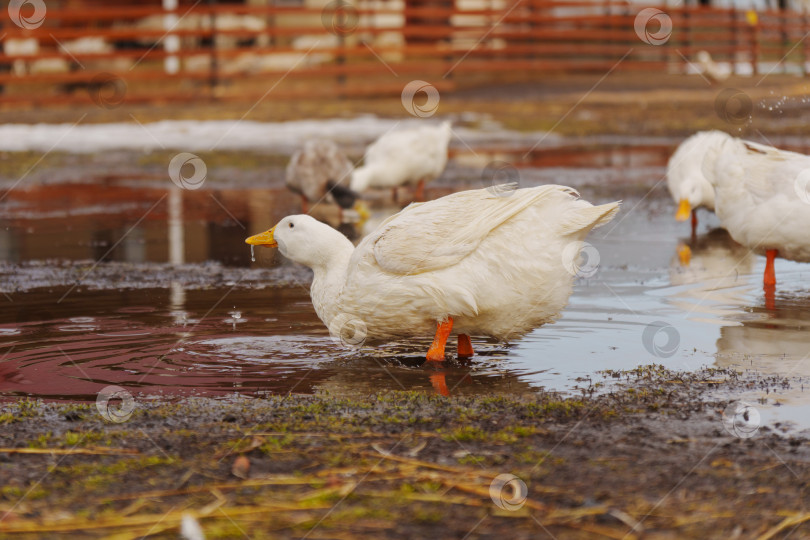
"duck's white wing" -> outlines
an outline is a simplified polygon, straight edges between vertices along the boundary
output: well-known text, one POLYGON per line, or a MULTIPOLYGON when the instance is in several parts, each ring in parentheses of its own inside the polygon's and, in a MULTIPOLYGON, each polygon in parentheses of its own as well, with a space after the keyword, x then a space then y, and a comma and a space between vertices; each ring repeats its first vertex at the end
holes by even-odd
MULTIPOLYGON (((485 189, 460 192, 430 202, 411 205, 385 222, 359 245, 354 256, 359 259, 371 253, 380 269, 393 274, 410 275, 439 270, 456 264, 475 250, 487 235, 496 228, 530 206, 550 197, 560 197, 571 204, 578 196, 575 190, 562 186, 550 185, 517 190, 511 196, 498 196, 485 189)), ((565 223, 538 223, 537 227, 560 227, 561 233, 578 230, 590 217, 579 211, 567 213, 565 223)), ((593 208, 590 204, 582 202, 586 207, 593 208)))
POLYGON ((727 157, 722 165, 732 181, 745 188, 754 203, 761 203, 767 201, 779 195, 794 196, 795 191, 794 183, 798 175, 805 170, 810 170, 810 157, 797 153, 783 150, 753 142, 740 140, 735 140, 735 152, 727 157))

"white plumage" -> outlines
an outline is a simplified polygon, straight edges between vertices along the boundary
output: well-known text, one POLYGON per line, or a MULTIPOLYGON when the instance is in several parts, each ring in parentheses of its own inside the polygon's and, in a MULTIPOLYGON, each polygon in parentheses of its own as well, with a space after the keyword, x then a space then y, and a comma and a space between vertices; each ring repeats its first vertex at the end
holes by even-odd
POLYGON ((713 83, 720 83, 729 78, 732 73, 732 69, 730 64, 719 64, 715 62, 708 51, 702 50, 698 52, 696 57, 698 65, 703 75, 713 83))
POLYGON ((424 184, 438 178, 444 170, 447 163, 449 142, 451 137, 451 123, 447 121, 439 125, 425 126, 413 129, 392 131, 383 135, 368 147, 365 153, 363 165, 353 171, 350 188, 358 193, 370 188, 394 188, 406 185, 424 184))
POLYGON ((573 275, 567 270, 571 261, 564 261, 567 246, 581 242, 592 228, 607 224, 619 210, 619 202, 596 206, 579 199, 574 189, 554 185, 515 190, 510 196, 498 196, 485 189, 460 192, 426 203, 412 204, 387 220, 355 248, 341 233, 307 216, 299 215, 284 217, 273 230, 247 239, 250 244, 275 245, 289 258, 312 268, 315 274, 310 293, 316 313, 332 332, 345 323, 358 321, 370 340, 433 334, 438 323, 452 318, 455 332, 509 339, 556 319, 572 292, 573 275))
POLYGON ((717 215, 734 240, 757 253, 763 253, 769 250, 778 250, 778 256, 795 261, 810 262, 810 186, 805 180, 810 180, 810 157, 805 155, 734 138, 730 138, 718 148, 712 150, 706 155, 707 163, 711 163, 709 179, 715 190, 715 207, 717 215))

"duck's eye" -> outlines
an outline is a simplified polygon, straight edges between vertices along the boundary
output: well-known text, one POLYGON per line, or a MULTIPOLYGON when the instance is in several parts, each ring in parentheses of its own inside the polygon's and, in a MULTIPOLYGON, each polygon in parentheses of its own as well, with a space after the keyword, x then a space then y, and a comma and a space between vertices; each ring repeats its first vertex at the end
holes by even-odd
POLYGON ((289 224, 289 228, 294 228, 294 225, 291 221, 289 224))

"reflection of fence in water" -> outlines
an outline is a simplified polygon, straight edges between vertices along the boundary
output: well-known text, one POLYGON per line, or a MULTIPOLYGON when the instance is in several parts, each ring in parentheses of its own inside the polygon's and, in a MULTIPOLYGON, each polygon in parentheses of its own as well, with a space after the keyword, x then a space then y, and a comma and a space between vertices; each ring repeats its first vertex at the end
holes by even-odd
POLYGON ((371 2, 265 6, 184 4, 169 12, 158 6, 133 5, 101 6, 84 9, 49 9, 40 27, 27 29, 6 20, 2 40, 4 57, 0 57, 1 102, 56 102, 89 101, 86 90, 122 94, 127 101, 210 99, 256 99, 284 78, 273 91, 274 98, 399 94, 406 79, 422 78, 444 89, 506 76, 524 80, 552 72, 605 72, 615 69, 684 73, 700 51, 707 51, 727 72, 750 74, 772 70, 804 73, 808 66, 808 45, 801 40, 810 29, 808 15, 790 10, 750 12, 705 6, 664 7, 665 13, 639 25, 638 15, 642 8, 625 2, 603 2, 544 0, 465 0, 454 3, 411 0, 403 2, 371 2), (112 72, 120 78, 115 84, 100 75, 112 72))

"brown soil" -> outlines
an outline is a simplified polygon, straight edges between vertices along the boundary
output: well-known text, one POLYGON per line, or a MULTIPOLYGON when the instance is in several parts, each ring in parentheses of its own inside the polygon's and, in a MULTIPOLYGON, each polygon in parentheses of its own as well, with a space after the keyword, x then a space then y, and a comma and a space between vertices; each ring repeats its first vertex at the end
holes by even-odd
MULTIPOLYGON (((810 535, 810 515, 806 507, 810 462, 810 446, 804 436, 761 428, 752 439, 730 436, 720 419, 729 392, 754 387, 778 390, 792 383, 781 379, 752 379, 730 371, 708 370, 685 375, 650 366, 629 372, 606 374, 609 386, 589 386, 576 398, 541 392, 531 398, 445 398, 412 392, 382 393, 359 401, 327 395, 225 400, 192 399, 172 404, 156 404, 140 400, 131 418, 119 424, 103 420, 94 405, 62 405, 23 401, 0 408, 0 538, 176 538, 184 513, 196 517, 208 538, 417 538, 439 534, 446 538, 798 538, 810 535), (526 497, 519 509, 499 508, 490 495, 494 477, 511 473, 526 484, 526 497)), ((508 503, 513 494, 507 487, 503 494, 508 503)))

